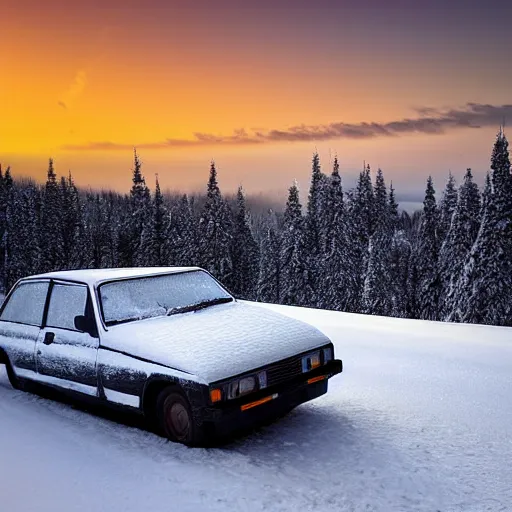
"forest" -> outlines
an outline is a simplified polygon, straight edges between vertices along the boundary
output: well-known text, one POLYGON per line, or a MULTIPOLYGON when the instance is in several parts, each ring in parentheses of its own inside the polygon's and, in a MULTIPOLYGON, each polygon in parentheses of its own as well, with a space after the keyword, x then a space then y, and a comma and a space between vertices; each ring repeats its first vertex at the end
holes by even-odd
POLYGON ((307 204, 302 206, 297 182, 291 185, 284 210, 250 213, 242 187, 234 197, 224 196, 219 187, 216 166, 212 161, 205 196, 163 193, 157 180, 153 192, 147 185, 139 155, 135 149, 132 175, 133 183, 129 194, 105 191, 82 190, 75 185, 71 174, 58 178, 50 158, 46 183, 41 185, 26 179, 13 179, 10 167, 0 171, 0 278, 4 294, 20 277, 61 269, 149 266, 199 266, 214 274, 237 298, 267 302, 394 317, 512 326, 512 179, 507 139, 501 128, 495 141, 483 190, 475 183, 471 169, 467 169, 460 185, 450 173, 438 200, 431 176, 427 178, 423 208, 411 215, 399 208, 392 184, 388 188, 382 169, 372 173, 369 164, 360 172, 355 188, 345 190, 337 157, 328 172, 323 172, 318 154, 314 153, 307 204))

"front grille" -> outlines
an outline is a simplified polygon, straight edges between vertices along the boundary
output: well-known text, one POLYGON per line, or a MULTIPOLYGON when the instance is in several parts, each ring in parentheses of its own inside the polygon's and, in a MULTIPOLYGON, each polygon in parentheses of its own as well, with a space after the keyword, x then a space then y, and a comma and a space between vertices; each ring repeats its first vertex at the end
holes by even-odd
POLYGON ((294 378, 302 373, 302 356, 296 356, 271 365, 267 370, 267 386, 269 387, 277 385, 294 378))

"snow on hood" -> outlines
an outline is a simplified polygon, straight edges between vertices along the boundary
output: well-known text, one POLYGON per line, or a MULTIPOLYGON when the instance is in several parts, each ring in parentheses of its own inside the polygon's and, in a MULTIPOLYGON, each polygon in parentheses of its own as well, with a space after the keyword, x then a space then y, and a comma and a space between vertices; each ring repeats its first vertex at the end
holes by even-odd
POLYGON ((317 329, 307 324, 261 307, 245 303, 235 302, 216 306, 194 312, 143 320, 110 327, 107 333, 102 334, 101 345, 193 374, 208 383, 225 379, 327 344, 330 340, 317 329))

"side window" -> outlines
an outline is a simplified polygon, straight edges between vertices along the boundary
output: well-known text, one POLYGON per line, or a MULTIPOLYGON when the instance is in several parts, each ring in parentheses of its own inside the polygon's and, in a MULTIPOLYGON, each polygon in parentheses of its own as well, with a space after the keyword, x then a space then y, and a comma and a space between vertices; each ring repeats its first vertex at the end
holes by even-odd
POLYGON ((52 289, 46 324, 49 327, 60 328, 72 330, 76 330, 74 322, 75 317, 81 315, 85 315, 88 294, 86 286, 78 285, 67 285, 55 284, 52 289))
POLYGON ((5 321, 38 326, 42 324, 43 315, 49 284, 49 282, 22 282, 15 289, 8 300, 2 312, 0 319, 5 321))

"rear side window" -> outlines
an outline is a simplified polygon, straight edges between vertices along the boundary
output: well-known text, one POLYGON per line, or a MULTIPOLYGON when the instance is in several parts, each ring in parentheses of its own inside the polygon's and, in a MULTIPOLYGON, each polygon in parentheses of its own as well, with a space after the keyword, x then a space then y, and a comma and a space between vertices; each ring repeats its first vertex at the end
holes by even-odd
POLYGON ((49 285, 49 282, 36 282, 32 283, 26 282, 18 285, 9 298, 2 312, 0 319, 5 321, 38 326, 42 325, 43 314, 49 285))
POLYGON ((76 330, 74 320, 76 316, 85 315, 87 300, 87 287, 79 285, 67 285, 55 284, 52 289, 46 324, 48 327, 52 327, 72 330, 76 330))

